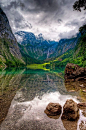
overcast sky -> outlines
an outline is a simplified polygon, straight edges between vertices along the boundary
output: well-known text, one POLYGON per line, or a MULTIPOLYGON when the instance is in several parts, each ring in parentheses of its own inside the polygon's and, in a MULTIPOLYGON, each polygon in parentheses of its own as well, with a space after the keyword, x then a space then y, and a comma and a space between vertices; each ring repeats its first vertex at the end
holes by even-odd
POLYGON ((78 31, 79 27, 86 23, 86 11, 79 12, 77 11, 73 11, 73 5, 76 0, 0 0, 1 7, 2 7, 8 18, 12 29, 14 33, 18 31, 26 31, 34 33, 36 35, 40 34, 41 33, 43 34, 44 38, 58 41, 59 39, 64 38, 69 38, 75 35, 78 31))

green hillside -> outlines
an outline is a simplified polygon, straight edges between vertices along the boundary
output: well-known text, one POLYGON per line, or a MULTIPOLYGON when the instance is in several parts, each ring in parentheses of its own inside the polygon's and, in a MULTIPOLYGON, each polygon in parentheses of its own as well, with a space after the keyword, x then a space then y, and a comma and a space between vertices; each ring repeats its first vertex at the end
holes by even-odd
POLYGON ((71 62, 79 65, 79 66, 86 67, 86 34, 85 34, 83 35, 82 35, 77 44, 75 48, 73 57, 71 61, 71 62))
POLYGON ((6 15, 0 7, 0 68, 11 67, 15 67, 13 66, 17 67, 21 66, 25 64, 23 60, 22 61, 22 57, 19 49, 18 44, 15 37, 14 36, 11 29, 8 19, 6 15))
POLYGON ((22 57, 25 62, 26 65, 33 64, 40 64, 44 62, 45 61, 39 60, 38 60, 30 56, 29 56, 28 52, 23 46, 23 45, 18 44, 18 46, 19 46, 22 57))
POLYGON ((60 56, 56 58, 55 59, 48 62, 48 64, 46 64, 46 67, 56 68, 57 67, 65 67, 67 63, 73 63, 78 65, 82 67, 86 67, 86 25, 85 25, 81 27, 80 27, 79 31, 80 31, 81 36, 78 40, 76 45, 74 49, 71 49, 66 52, 60 56))
POLYGON ((7 66, 8 67, 15 67, 13 66, 18 67, 24 65, 24 63, 22 59, 21 60, 17 58, 14 56, 12 55, 14 54, 11 54, 9 46, 11 44, 8 40, 3 38, 4 39, 0 39, 0 67, 2 68, 7 66))

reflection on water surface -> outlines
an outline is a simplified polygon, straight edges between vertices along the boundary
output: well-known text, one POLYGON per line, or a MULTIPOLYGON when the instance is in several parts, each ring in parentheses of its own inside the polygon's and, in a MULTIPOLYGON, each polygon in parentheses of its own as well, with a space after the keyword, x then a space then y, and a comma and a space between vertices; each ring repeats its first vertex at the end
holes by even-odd
POLYGON ((1 112, 5 113, 5 115, 3 113, 1 118, 2 120, 3 116, 5 119, 4 120, 1 124, 1 130, 71 130, 85 130, 86 126, 86 121, 85 110, 80 110, 80 116, 79 120, 74 122, 66 121, 62 121, 61 118, 61 114, 60 117, 57 119, 49 118, 44 112, 45 109, 48 103, 51 102, 59 103, 63 106, 66 100, 71 98, 72 99, 77 102, 84 101, 86 101, 86 98, 85 93, 82 92, 81 88, 76 89, 76 86, 74 89, 74 85, 74 84, 70 86, 73 86, 73 87, 71 87, 66 84, 64 84, 64 80, 60 75, 60 78, 58 73, 54 71, 50 72, 46 72, 41 70, 37 71, 39 70, 32 71, 34 70, 27 70, 23 69, 16 71, 14 70, 6 72, 1 73, 0 78, 0 100, 1 106, 5 109, 1 109, 1 112), (5 116, 6 114, 7 114, 6 119, 5 116))

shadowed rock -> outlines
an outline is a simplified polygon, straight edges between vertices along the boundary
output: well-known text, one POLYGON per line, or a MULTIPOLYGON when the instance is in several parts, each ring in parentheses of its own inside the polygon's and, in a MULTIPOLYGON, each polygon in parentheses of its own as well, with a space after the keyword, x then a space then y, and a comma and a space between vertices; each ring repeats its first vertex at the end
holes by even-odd
POLYGON ((65 77, 65 82, 74 81, 80 81, 84 80, 85 82, 86 78, 86 68, 83 68, 75 64, 69 63, 66 65, 65 72, 65 74, 64 79, 65 77))
POLYGON ((79 129, 82 130, 86 130, 86 123, 82 120, 80 124, 79 125, 79 129))
POLYGON ((86 102, 80 102, 82 103, 78 103, 78 107, 81 108, 86 108, 86 102))
POLYGON ((47 106, 45 111, 44 112, 49 116, 54 116, 62 114, 61 113, 62 108, 60 104, 58 103, 49 103, 48 106, 47 106))
POLYGON ((62 120, 65 130, 77 130, 77 121, 72 121, 66 120, 62 120))
POLYGON ((68 99, 63 107, 63 113, 61 118, 63 119, 70 120, 77 120, 79 116, 79 108, 77 107, 77 103, 75 102, 71 99, 69 99, 69 101, 68 99))

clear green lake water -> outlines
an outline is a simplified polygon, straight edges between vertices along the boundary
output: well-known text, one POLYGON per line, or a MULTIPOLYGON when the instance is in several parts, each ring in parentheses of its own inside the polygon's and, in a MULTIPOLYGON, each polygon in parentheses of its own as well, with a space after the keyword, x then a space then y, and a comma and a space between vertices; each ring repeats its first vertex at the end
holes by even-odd
POLYGON ((73 83, 67 84, 65 84, 62 72, 64 71, 59 69, 47 71, 41 70, 32 70, 24 68, 19 69, 13 68, 8 68, 10 69, 2 70, 0 72, 0 130, 86 130, 86 110, 80 110, 80 115, 79 120, 75 121, 62 121, 61 119, 61 115, 55 119, 52 116, 51 118, 47 116, 44 112, 48 103, 52 102, 59 103, 63 106, 67 99, 72 99, 76 102, 86 102, 86 93, 85 91, 86 87, 86 83, 82 82, 73 83), (80 88, 80 84, 84 84, 85 88, 80 88))

